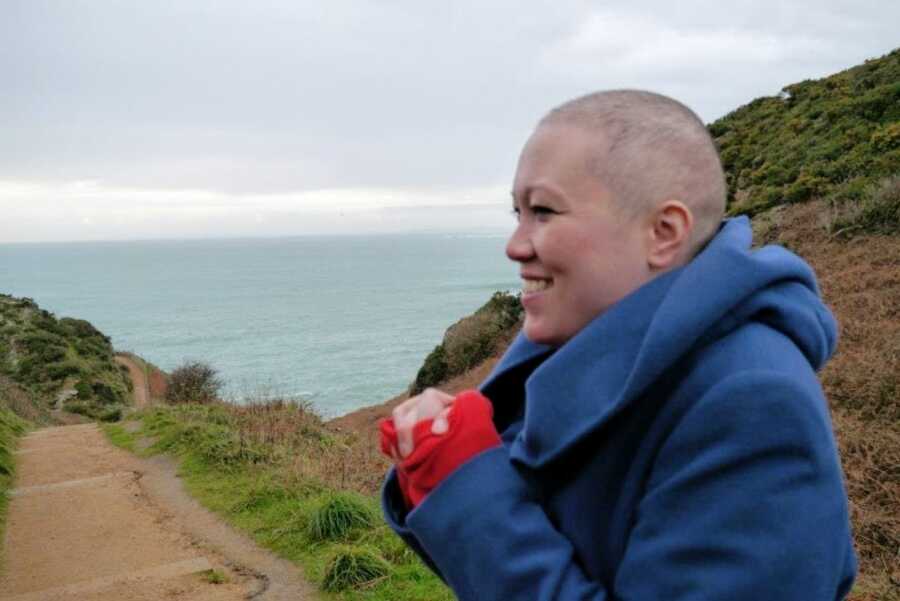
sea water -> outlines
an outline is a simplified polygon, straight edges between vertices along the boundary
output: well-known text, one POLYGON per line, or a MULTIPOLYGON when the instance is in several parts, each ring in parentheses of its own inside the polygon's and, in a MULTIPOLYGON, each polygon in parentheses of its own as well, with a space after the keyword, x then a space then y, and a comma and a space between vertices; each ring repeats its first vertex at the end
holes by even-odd
POLYGON ((405 234, 218 240, 0 244, 0 292, 30 298, 59 317, 70 316, 88 320, 112 339, 115 349, 135 352, 168 372, 191 358, 215 366, 225 382, 225 395, 236 400, 271 395, 307 398, 327 417, 383 401, 405 390, 426 356, 440 342, 447 327, 484 304, 495 291, 518 289, 517 268, 504 256, 505 235, 405 234))

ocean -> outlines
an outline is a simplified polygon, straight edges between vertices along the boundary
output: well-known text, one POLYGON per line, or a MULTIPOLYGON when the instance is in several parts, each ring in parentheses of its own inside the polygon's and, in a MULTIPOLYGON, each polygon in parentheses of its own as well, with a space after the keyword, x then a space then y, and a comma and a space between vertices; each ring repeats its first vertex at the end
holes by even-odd
POLYGON ((224 396, 238 402, 247 398, 280 395, 309 399, 326 418, 384 401, 406 389, 426 356, 440 342, 447 327, 484 304, 495 290, 518 290, 517 267, 504 256, 504 235, 405 234, 248 239, 22 244, 0 244, 0 292, 34 299, 41 307, 58 315, 86 319, 110 337, 116 349, 134 352, 167 371, 190 359, 202 360, 216 368, 225 382, 224 396))

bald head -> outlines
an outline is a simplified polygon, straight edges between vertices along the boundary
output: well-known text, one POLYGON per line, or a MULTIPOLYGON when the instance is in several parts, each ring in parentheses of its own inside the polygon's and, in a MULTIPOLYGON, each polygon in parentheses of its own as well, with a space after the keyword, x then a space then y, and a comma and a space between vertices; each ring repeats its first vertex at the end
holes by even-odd
POLYGON ((565 125, 583 130, 596 140, 594 151, 588 158, 588 168, 609 191, 616 207, 628 216, 640 216, 667 200, 678 200, 689 208, 694 218, 694 230, 691 236, 692 249, 697 250, 714 234, 724 214, 726 194, 724 174, 713 142, 704 124, 695 113, 679 102, 656 93, 634 90, 615 90, 594 93, 570 101, 554 109, 541 120, 539 126, 565 125))

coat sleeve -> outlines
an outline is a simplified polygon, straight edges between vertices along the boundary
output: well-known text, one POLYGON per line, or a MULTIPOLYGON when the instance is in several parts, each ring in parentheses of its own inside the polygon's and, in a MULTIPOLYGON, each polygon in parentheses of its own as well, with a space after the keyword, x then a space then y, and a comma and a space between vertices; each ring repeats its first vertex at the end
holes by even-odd
POLYGON ((409 512, 402 494, 397 476, 396 469, 392 467, 389 471, 381 492, 382 511, 387 523, 392 529, 420 558, 434 573, 446 581, 440 570, 421 546, 406 524, 406 519, 409 512))
POLYGON ((710 599, 796 601, 841 599, 849 591, 855 566, 849 530, 846 499, 824 400, 782 375, 756 372, 737 375, 713 388, 682 417, 660 449, 637 509, 627 546, 612 583, 589 579, 570 541, 556 530, 511 461, 504 447, 487 451, 462 466, 404 518, 407 536, 439 571, 461 600, 554 600, 705 601, 710 599))

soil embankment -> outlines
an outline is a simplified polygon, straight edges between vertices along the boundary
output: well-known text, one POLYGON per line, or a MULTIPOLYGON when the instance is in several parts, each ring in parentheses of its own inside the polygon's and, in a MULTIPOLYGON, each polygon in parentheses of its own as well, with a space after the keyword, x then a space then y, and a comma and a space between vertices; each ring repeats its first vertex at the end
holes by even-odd
POLYGON ((0 601, 74 600, 95 601, 155 601, 169 599, 223 601, 250 598, 264 600, 315 599, 313 591, 302 580, 297 567, 276 558, 233 531, 187 496, 170 463, 164 459, 142 460, 112 446, 94 423, 37 430, 22 439, 17 455, 17 478, 10 502, 0 581, 0 601))
POLYGON ((143 368, 133 359, 128 355, 117 353, 114 358, 117 363, 126 367, 133 384, 133 397, 135 409, 143 409, 150 405, 150 388, 149 383, 143 368))

